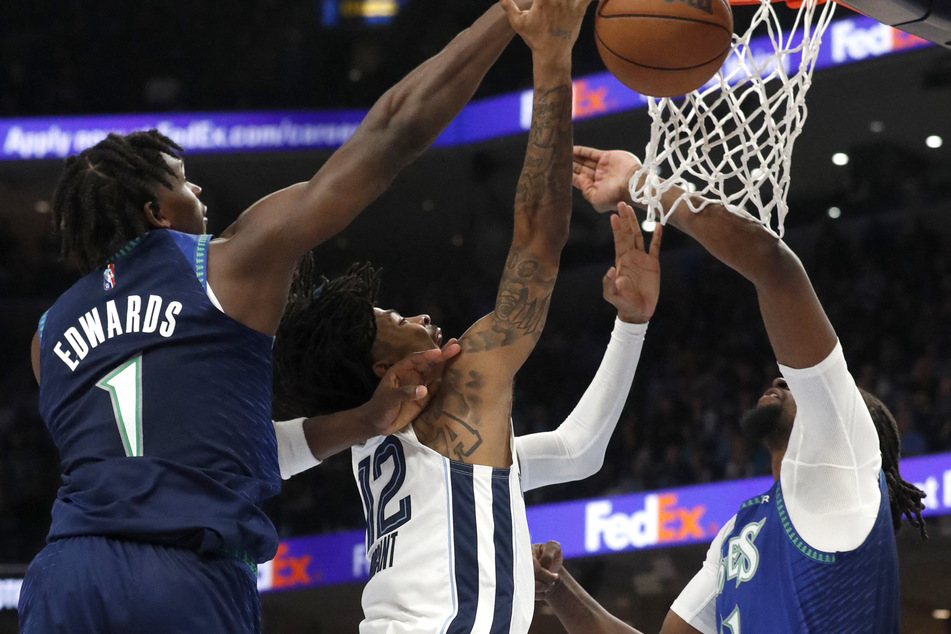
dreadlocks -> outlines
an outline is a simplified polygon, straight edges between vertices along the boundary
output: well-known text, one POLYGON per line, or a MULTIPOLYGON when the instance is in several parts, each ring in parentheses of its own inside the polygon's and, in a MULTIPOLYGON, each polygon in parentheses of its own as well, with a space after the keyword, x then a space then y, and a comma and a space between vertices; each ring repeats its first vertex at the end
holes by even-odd
POLYGON ((127 242, 144 234, 149 229, 142 212, 145 204, 158 201, 154 190, 158 183, 172 189, 169 177, 174 174, 163 157, 163 153, 179 159, 182 148, 156 130, 136 132, 124 136, 112 133, 96 145, 68 158, 55 190, 52 204, 54 226, 63 233, 62 256, 84 274, 105 264, 112 255, 127 242))
POLYGON ((886 479, 890 501, 893 524, 896 531, 900 530, 902 515, 906 517, 911 525, 918 528, 922 539, 928 539, 926 527, 922 519, 921 512, 925 507, 922 500, 927 494, 902 478, 899 472, 900 442, 897 424, 892 414, 878 398, 861 388, 860 392, 870 413, 879 436, 882 459, 882 469, 886 479))
POLYGON ((368 400, 379 383, 379 378, 373 373, 371 351, 377 333, 375 313, 373 309, 380 283, 380 272, 368 263, 352 265, 346 274, 331 280, 317 274, 310 253, 299 264, 273 348, 274 370, 274 413, 277 418, 317 415, 356 407, 368 400))

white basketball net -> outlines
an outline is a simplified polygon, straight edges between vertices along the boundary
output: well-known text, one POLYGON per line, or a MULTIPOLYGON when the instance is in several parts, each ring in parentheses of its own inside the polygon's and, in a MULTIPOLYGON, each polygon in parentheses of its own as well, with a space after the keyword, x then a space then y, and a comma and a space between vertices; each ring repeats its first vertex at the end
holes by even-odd
POLYGON ((821 38, 832 17, 835 3, 831 0, 817 7, 816 0, 806 0, 796 9, 762 0, 745 34, 734 34, 732 50, 718 73, 701 88, 681 98, 648 98, 652 137, 645 152, 643 166, 631 180, 631 198, 648 209, 649 218, 664 222, 679 204, 686 204, 696 213, 710 202, 689 195, 693 192, 725 204, 727 208, 758 213, 763 224, 777 236, 782 236, 787 203, 793 145, 802 130, 807 114, 805 95, 810 85, 821 38), (675 185, 688 190, 664 213, 658 197, 675 185), (784 34, 777 11, 796 12, 794 25, 784 34), (771 227, 775 214, 776 228, 771 227), (763 36, 769 36, 764 47, 763 36))

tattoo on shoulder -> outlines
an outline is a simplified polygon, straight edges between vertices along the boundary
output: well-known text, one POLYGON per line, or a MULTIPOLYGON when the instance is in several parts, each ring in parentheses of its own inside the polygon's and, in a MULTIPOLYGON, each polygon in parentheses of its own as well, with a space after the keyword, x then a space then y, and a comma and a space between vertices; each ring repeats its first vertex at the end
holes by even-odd
POLYGON ((483 403, 484 380, 481 374, 471 370, 465 373, 453 368, 446 371, 439 398, 427 412, 414 423, 418 438, 425 445, 452 459, 464 462, 483 444, 482 435, 478 428, 481 422, 481 407, 483 403))

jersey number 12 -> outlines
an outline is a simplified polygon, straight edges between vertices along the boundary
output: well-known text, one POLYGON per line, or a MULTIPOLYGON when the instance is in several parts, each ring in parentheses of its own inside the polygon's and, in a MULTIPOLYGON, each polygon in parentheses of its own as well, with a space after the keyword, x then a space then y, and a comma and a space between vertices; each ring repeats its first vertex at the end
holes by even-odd
POLYGON ((383 441, 371 456, 366 457, 358 463, 358 482, 366 513, 367 527, 367 548, 369 549, 377 539, 397 529, 410 520, 412 511, 410 495, 400 498, 394 512, 387 516, 386 508, 400 490, 406 477, 406 461, 402 444, 395 438, 390 436, 383 441), (392 471, 389 478, 381 489, 379 500, 375 500, 371 488, 371 477, 374 482, 381 478, 383 465, 387 460, 392 460, 392 471))

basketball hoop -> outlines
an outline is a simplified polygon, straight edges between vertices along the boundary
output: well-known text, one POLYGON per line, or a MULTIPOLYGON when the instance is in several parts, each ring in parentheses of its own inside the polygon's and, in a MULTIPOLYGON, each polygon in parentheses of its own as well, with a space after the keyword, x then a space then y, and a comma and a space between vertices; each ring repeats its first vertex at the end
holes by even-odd
POLYGON ((807 114, 805 96, 810 84, 822 36, 832 18, 835 3, 822 0, 787 0, 799 8, 790 8, 781 0, 775 3, 765 0, 731 0, 731 4, 757 5, 749 26, 744 33, 734 33, 732 49, 720 70, 704 86, 680 99, 648 98, 648 110, 652 123, 650 140, 645 151, 643 165, 631 180, 631 198, 648 209, 648 217, 664 223, 677 205, 685 204, 696 213, 709 203, 690 196, 694 192, 734 210, 756 210, 763 225, 780 238, 784 232, 793 145, 802 130, 807 114), (665 214, 659 202, 660 195, 675 185, 686 191, 665 214))

